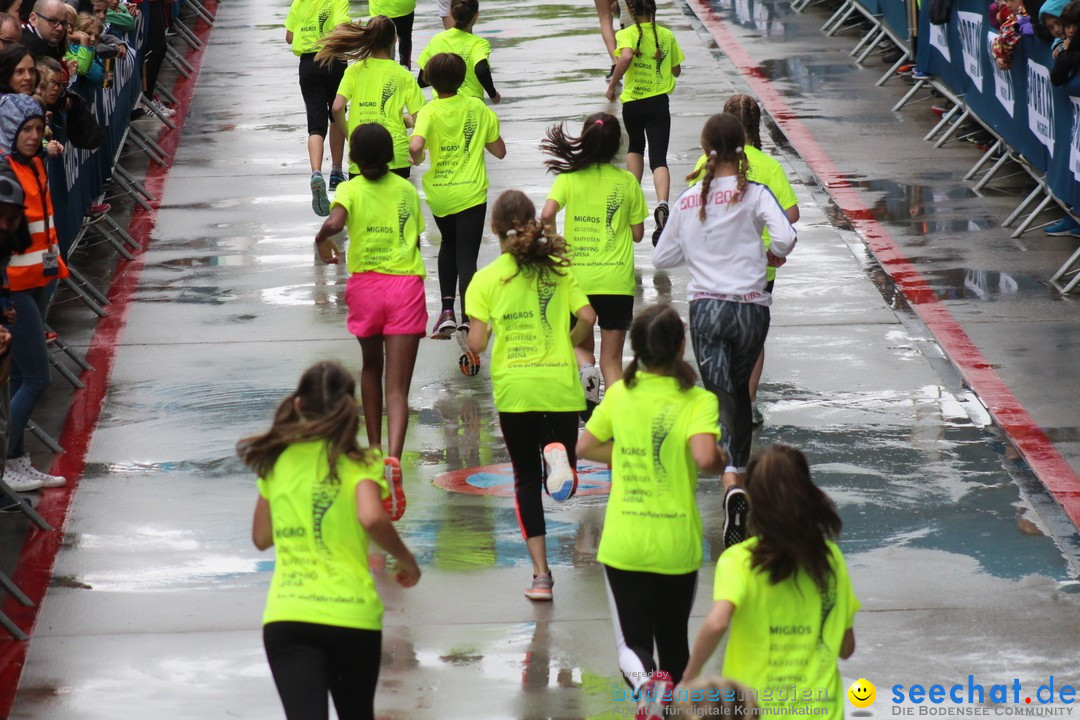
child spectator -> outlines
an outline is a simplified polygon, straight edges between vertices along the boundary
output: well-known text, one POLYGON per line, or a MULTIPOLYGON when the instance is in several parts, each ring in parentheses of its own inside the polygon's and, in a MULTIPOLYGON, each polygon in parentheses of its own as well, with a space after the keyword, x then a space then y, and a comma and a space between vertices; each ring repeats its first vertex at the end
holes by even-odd
POLYGON ((997 67, 1002 70, 1007 70, 1011 68, 1016 47, 1019 43, 1021 36, 1034 34, 1030 18, 1024 8, 1021 0, 1001 0, 1001 2, 994 3, 990 6, 991 22, 999 31, 992 42, 992 51, 997 67))
POLYGON ((495 105, 501 101, 501 95, 494 87, 489 61, 491 46, 487 40, 474 34, 473 30, 479 14, 478 0, 453 0, 449 10, 454 26, 433 36, 422 52, 418 60, 420 71, 418 78, 421 88, 432 84, 427 67, 428 63, 436 54, 447 53, 457 55, 465 61, 466 69, 465 78, 459 92, 465 96, 483 99, 485 90, 495 105))
POLYGON ((84 13, 79 15, 76 24, 76 33, 80 33, 80 45, 77 51, 79 61, 78 74, 80 81, 91 90, 101 87, 106 77, 106 73, 103 62, 97 57, 96 48, 103 29, 102 23, 92 16, 84 13))
MULTIPOLYGON (((361 22, 342 24, 322 39, 322 47, 315 59, 324 64, 331 61, 355 61, 347 69, 338 87, 332 108, 335 122, 348 138, 359 125, 369 123, 378 123, 388 130, 393 139, 394 156, 389 166, 392 172, 407 179, 410 173, 408 128, 415 123, 414 115, 425 102, 418 84, 409 71, 393 60, 395 25, 385 16, 375 16, 365 24, 361 22)), ((350 175, 354 178, 359 171, 355 165, 350 165, 350 175)))
POLYGON ((564 238, 546 232, 536 219, 535 206, 523 192, 508 189, 494 203, 491 227, 499 238, 501 255, 477 273, 467 292, 471 321, 467 347, 474 353, 484 352, 492 333, 495 338, 491 356, 491 380, 502 433, 513 466, 516 514, 533 566, 533 579, 524 596, 533 601, 552 601, 553 578, 547 562, 542 487, 557 501, 572 497, 577 487, 575 448, 579 413, 586 407, 572 347, 592 332, 596 316, 587 298, 567 271, 568 262, 564 238))
POLYGON ((1063 9, 1060 19, 1065 36, 1061 51, 1056 57, 1050 73, 1050 77, 1052 84, 1060 86, 1068 82, 1080 67, 1080 41, 1075 41, 1075 35, 1080 24, 1080 0, 1074 0, 1063 9))
POLYGON ((812 482, 806 457, 795 448, 775 444, 753 458, 747 470, 746 486, 750 496, 750 524, 753 537, 724 551, 717 563, 713 596, 715 601, 695 641, 683 679, 695 680, 730 627, 722 674, 758 691, 761 705, 775 713, 815 715, 841 719, 845 703, 837 659, 850 657, 855 648, 853 619, 860 606, 853 590, 843 556, 834 541, 843 526, 832 501, 812 482), (791 686, 827 691, 825 699, 804 702, 778 692, 791 686), (763 691, 771 691, 772 700, 764 700, 763 691))
MULTIPOLYGON (((346 290, 349 331, 357 337, 362 350, 361 395, 369 446, 381 447, 383 400, 386 396, 388 439, 385 473, 391 494, 388 512, 392 520, 398 520, 406 510, 400 463, 408 422, 408 395, 420 339, 425 334, 427 319, 424 286, 425 268, 419 250, 419 236, 425 227, 418 192, 412 184, 390 171, 389 164, 394 160, 394 144, 391 135, 381 124, 371 123, 358 126, 350 136, 350 158, 358 173, 338 188, 330 214, 315 238, 316 245, 324 261, 337 264, 340 252, 331 239, 347 226, 349 231, 348 268, 351 273, 346 290)), ((412 77, 393 61, 389 61, 411 81, 412 77)))
POLYGON ((635 287, 634 244, 641 241, 648 212, 644 195, 638 182, 630 172, 612 164, 621 144, 621 128, 617 118, 605 112, 587 117, 579 137, 569 136, 562 125, 550 127, 540 149, 553 157, 545 163, 549 171, 557 174, 542 213, 541 222, 554 228, 555 217, 562 209, 566 210, 564 236, 567 240, 572 274, 598 314, 601 341, 599 371, 596 367, 594 339, 591 335, 576 349, 589 408, 600 402, 600 377, 608 388, 622 377, 622 360, 626 334, 632 321, 635 287))
POLYGON ((427 201, 442 237, 438 258, 438 270, 441 299, 441 311, 431 336, 435 339, 450 339, 456 330, 467 334, 466 291, 475 272, 486 217, 488 180, 485 161, 485 150, 500 159, 506 156, 506 146, 500 134, 498 117, 482 101, 459 93, 466 74, 466 64, 457 54, 441 53, 431 58, 426 68, 437 97, 420 109, 409 147, 412 164, 417 165, 423 160, 425 147, 430 149, 430 166, 423 178, 423 186, 427 201), (458 288, 461 294, 461 324, 457 324, 453 310, 458 288))
POLYGON ((397 582, 405 588, 416 585, 422 572, 384 512, 380 498, 385 491, 379 451, 361 448, 356 439, 359 421, 352 374, 337 363, 321 362, 306 370, 296 390, 279 404, 268 432, 241 440, 236 449, 244 463, 258 475, 258 496, 252 524, 252 540, 260 551, 276 546, 276 560, 263 618, 263 638, 269 664, 288 720, 328 717, 328 691, 340 718, 373 718, 382 647, 383 607, 369 566, 368 545, 371 538, 398 561, 397 582))
POLYGON ((655 22, 656 7, 655 0, 627 0, 635 24, 615 34, 619 56, 605 95, 614 103, 618 84, 625 77, 624 89, 619 97, 623 105, 623 122, 628 133, 627 167, 640 182, 644 169, 644 153, 648 146, 649 162, 658 203, 654 213, 655 226, 653 240, 655 245, 666 223, 669 213, 670 176, 667 164, 667 152, 670 139, 671 121, 668 96, 674 90, 684 56, 672 32, 655 22))
POLYGON ((638 313, 629 332, 634 356, 621 381, 611 385, 578 439, 577 455, 612 466, 612 483, 597 558, 604 568, 614 625, 619 668, 639 697, 639 719, 662 704, 664 692, 680 681, 689 656, 688 621, 694 600, 702 554, 703 529, 696 498, 698 469, 719 476, 728 460, 718 445, 718 407, 715 395, 695 385, 696 375, 683 358, 686 344, 684 323, 671 305, 653 305, 638 313))

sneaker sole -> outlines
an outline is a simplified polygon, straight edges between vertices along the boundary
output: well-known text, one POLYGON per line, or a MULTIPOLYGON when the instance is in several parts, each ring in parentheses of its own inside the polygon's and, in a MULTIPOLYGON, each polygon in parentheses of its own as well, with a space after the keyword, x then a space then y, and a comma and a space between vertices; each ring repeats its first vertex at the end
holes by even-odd
POLYGON ((396 458, 385 458, 384 463, 384 472, 389 471, 390 477, 386 479, 391 495, 383 501, 383 506, 392 521, 397 521, 403 516, 406 508, 406 499, 403 487, 400 463, 396 458))
POLYGON ((545 482, 549 496, 557 502, 564 502, 575 495, 578 484, 578 479, 575 472, 570 466, 566 448, 560 443, 551 443, 544 447, 543 455, 548 468, 548 473, 545 482), (551 488, 553 478, 555 487, 551 488))
POLYGON ((324 179, 320 177, 312 180, 310 184, 310 188, 312 193, 312 208, 316 215, 323 217, 329 216, 330 212, 330 206, 329 199, 326 192, 326 184, 324 179))
POLYGON ((530 590, 526 590, 524 594, 527 599, 534 601, 539 601, 541 602, 553 600, 553 593, 550 591, 542 592, 538 592, 530 590))
POLYGON ((745 491, 729 493, 725 501, 725 517, 723 531, 725 549, 746 539, 746 525, 749 508, 748 498, 745 491))
POLYGON ((480 373, 481 365, 481 360, 479 355, 469 350, 467 341, 468 335, 468 328, 459 326, 455 333, 455 337, 462 351, 458 359, 458 363, 461 373, 467 377, 473 377, 480 373))

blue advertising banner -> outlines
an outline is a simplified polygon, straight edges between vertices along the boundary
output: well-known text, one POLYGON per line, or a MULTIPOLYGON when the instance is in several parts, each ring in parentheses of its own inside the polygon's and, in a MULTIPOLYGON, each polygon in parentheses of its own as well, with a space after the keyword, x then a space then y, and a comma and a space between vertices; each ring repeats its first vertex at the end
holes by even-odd
POLYGON ((141 16, 136 26, 127 36, 120 35, 130 49, 124 59, 116 58, 114 65, 114 76, 110 89, 97 88, 86 97, 88 109, 105 132, 105 138, 101 146, 93 150, 79 149, 67 144, 64 153, 56 158, 49 158, 47 163, 50 189, 53 198, 54 216, 62 252, 65 257, 79 232, 87 209, 103 191, 112 174, 113 162, 124 140, 126 131, 130 123, 129 117, 140 96, 142 83, 141 70, 144 54, 145 25, 141 16))

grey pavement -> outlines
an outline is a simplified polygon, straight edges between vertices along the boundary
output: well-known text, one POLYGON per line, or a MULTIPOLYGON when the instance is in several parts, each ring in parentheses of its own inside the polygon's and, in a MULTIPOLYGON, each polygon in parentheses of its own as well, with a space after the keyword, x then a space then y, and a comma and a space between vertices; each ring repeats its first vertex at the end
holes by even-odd
MULTIPOLYGON (((320 221, 309 211, 303 119, 293 59, 280 40, 287 3, 232 0, 221 5, 189 121, 171 176, 81 484, 11 717, 23 720, 250 718, 283 717, 262 651, 259 622, 274 557, 251 548, 249 532, 255 482, 234 457, 235 440, 268 424, 272 408, 314 360, 333 358, 359 370, 358 344, 345 332, 344 269, 317 265, 311 241, 320 221)), ((1080 610, 1076 531, 1007 445, 916 318, 896 299, 859 239, 843 227, 807 168, 782 146, 769 145, 798 181, 800 244, 778 280, 761 401, 767 419, 758 443, 785 442, 806 450, 816 479, 837 502, 846 527, 842 543, 863 608, 856 621, 858 651, 840 667, 848 683, 863 676, 879 684, 958 680, 973 672, 988 684, 1017 677, 1029 687, 1074 673, 1080 610)), ((423 342, 410 398, 413 414, 403 462, 410 508, 398 527, 425 569, 420 585, 408 591, 382 582, 387 613, 377 710, 380 718, 620 718, 629 705, 612 699, 619 679, 602 575, 594 558, 604 512, 603 494, 547 506, 556 598, 550 606, 531 604, 520 595, 531 572, 509 498, 444 491, 446 473, 506 462, 485 368, 475 380, 460 376, 452 344, 423 342)), ((896 118, 886 111, 897 88, 872 89, 877 74, 846 70, 848 43, 816 34, 815 18, 792 17, 778 4, 767 6, 771 33, 746 32, 756 54, 792 70, 776 78, 825 145, 886 204, 918 177, 931 189, 933 237, 913 231, 902 236, 940 261, 942 286, 964 289, 962 268, 1038 277, 1052 250, 1017 251, 992 224, 996 208, 960 194, 949 175, 960 149, 932 154, 912 113, 896 118), (963 222, 969 214, 987 217, 977 235, 963 222)), ((541 203, 550 184, 536 146, 546 125, 602 110, 605 62, 590 1, 554 5, 520 0, 484 2, 478 31, 491 39, 508 157, 489 161, 492 192, 516 186, 541 203)), ((659 20, 675 30, 688 60, 671 103, 675 117, 670 158, 675 189, 696 158, 699 125, 742 85, 681 6, 664 2, 659 20)), ((1070 304, 1039 293, 1037 282, 1020 281, 1033 297, 955 299, 956 314, 993 340, 1006 323, 1011 336, 1070 334, 1070 304)), ((691 634, 709 607, 712 570, 720 545, 720 491, 716 479, 702 479, 700 495, 707 547, 691 634)), ((655 272, 646 246, 638 249, 639 305, 664 300, 685 313, 685 272, 655 272)), ((1019 393, 1050 394, 1011 341, 987 346, 1019 393)), ((1032 408, 1040 422, 1067 434, 1077 419, 1060 397, 1032 408)), ((434 223, 421 246, 429 271, 429 307, 436 307, 434 223)), ((439 22, 423 2, 414 38, 417 53, 439 22)), ((495 258, 498 246, 489 236, 480 261, 495 258)), ((1048 360, 1064 382, 1076 373, 1048 360)), ((897 227, 916 222, 898 210, 897 227)))

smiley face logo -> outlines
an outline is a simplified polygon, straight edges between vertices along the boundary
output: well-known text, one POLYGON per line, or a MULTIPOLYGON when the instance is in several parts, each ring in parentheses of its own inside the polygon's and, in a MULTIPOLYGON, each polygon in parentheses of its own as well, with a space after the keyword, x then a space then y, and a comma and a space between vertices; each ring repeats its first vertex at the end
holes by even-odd
POLYGON ((860 678, 849 687, 848 692, 848 697, 853 706, 860 708, 866 708, 873 704, 876 698, 876 688, 874 684, 864 678, 860 678))

